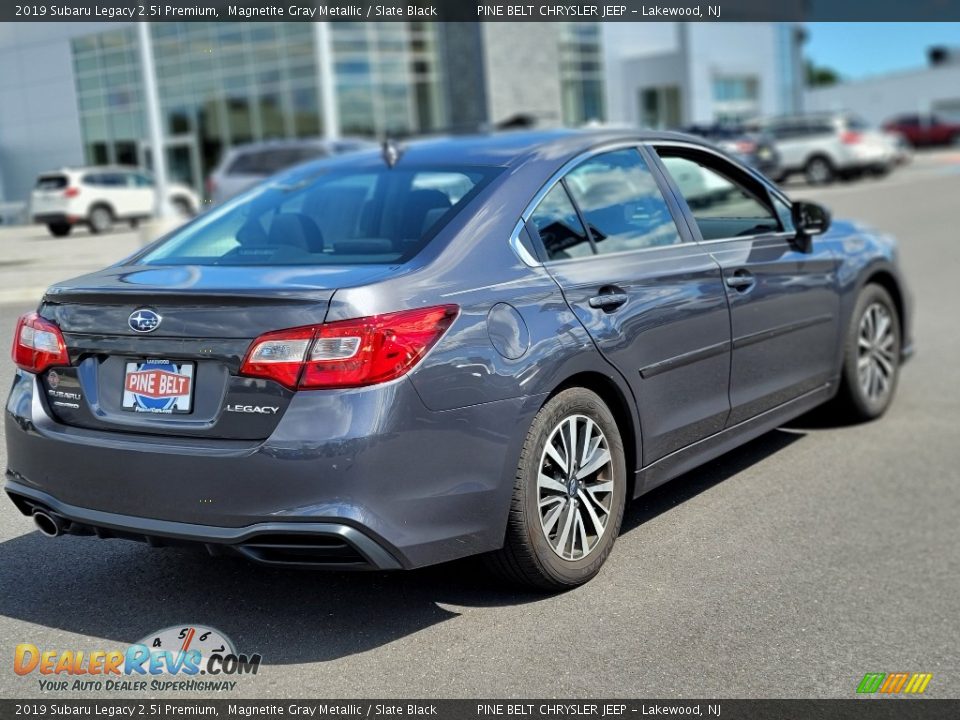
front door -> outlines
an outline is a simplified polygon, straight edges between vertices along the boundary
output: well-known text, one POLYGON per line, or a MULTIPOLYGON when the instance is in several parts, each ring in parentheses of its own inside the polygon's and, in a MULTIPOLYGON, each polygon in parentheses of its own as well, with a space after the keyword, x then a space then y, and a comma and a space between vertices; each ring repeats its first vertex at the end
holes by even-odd
POLYGON ((721 266, 730 309, 733 348, 730 381, 730 406, 729 427, 825 385, 836 372, 835 350, 839 331, 839 295, 837 287, 837 261, 832 252, 814 237, 804 248, 796 241, 787 204, 753 176, 715 154, 686 147, 658 147, 661 160, 689 210, 688 215, 703 244, 721 266))
POLYGON ((729 409, 728 390, 730 351, 729 317, 719 266, 695 241, 685 225, 676 225, 678 204, 667 202, 645 158, 637 148, 630 147, 599 154, 578 165, 546 195, 529 219, 544 246, 547 269, 558 282, 570 307, 587 329, 598 348, 629 382, 639 410, 644 466, 672 452, 723 429, 729 409))

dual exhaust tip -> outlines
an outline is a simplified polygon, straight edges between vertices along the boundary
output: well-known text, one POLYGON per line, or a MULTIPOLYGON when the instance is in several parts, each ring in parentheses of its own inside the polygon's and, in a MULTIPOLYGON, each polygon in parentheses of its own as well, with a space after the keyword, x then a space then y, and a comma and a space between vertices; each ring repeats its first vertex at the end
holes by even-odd
POLYGON ((36 510, 32 516, 37 529, 44 535, 51 538, 65 534, 66 528, 64 520, 58 516, 47 512, 43 510, 36 510))

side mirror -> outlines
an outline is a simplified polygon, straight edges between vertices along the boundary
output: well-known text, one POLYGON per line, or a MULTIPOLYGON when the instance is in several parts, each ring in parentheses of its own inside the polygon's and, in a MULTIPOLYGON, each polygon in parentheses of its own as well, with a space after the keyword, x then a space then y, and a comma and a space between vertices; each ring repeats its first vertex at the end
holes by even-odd
POLYGON ((810 202, 799 201, 792 204, 792 218, 794 226, 799 235, 809 238, 826 232, 831 222, 830 212, 824 207, 818 204, 810 202))

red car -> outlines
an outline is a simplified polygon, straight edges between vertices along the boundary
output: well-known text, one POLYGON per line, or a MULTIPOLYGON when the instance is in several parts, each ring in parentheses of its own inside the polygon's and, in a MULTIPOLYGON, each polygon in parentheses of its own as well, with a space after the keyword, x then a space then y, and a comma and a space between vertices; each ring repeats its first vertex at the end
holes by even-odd
POLYGON ((884 126, 884 130, 901 133, 913 146, 938 145, 947 145, 960 142, 960 124, 945 121, 934 115, 921 115, 913 114, 899 116, 887 122, 884 126))

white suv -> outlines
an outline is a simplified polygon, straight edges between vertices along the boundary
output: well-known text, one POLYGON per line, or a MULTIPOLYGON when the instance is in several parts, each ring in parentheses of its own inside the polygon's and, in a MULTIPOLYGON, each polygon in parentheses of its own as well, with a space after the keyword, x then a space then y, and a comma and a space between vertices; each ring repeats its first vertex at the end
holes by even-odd
MULTIPOLYGON (((155 198, 153 177, 148 173, 134 167, 96 167, 66 169, 40 174, 31 196, 30 211, 33 222, 47 225, 52 235, 60 237, 68 235, 74 225, 85 224, 94 233, 108 232, 116 221, 124 221, 135 227, 139 221, 150 217, 154 211, 155 198)), ((199 209, 200 201, 196 194, 187 186, 170 183, 167 201, 181 215, 192 215, 199 209)))
POLYGON ((783 180, 796 173, 802 173, 809 184, 827 184, 838 178, 853 178, 867 173, 877 175, 886 174, 896 163, 896 151, 890 139, 882 132, 871 128, 856 116, 846 113, 821 114, 776 118, 760 123, 761 128, 773 136, 780 159, 780 174, 777 180, 783 180))

